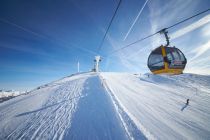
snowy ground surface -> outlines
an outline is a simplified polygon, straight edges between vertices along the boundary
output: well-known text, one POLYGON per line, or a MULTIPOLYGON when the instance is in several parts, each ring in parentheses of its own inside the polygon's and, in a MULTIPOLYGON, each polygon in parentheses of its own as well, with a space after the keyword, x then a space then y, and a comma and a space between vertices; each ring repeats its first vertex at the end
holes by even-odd
POLYGON ((101 140, 148 139, 210 139, 210 76, 206 76, 187 74, 176 76, 138 75, 123 73, 84 73, 70 76, 40 87, 27 94, 16 97, 0 104, 0 139, 60 139, 83 140, 101 140), (186 99, 189 99, 189 105, 186 105, 186 99))

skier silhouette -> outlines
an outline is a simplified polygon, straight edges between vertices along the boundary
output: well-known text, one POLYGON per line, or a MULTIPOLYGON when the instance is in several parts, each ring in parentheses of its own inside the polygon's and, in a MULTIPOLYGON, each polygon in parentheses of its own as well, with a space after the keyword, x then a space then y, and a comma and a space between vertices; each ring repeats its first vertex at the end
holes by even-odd
POLYGON ((189 104, 189 99, 187 99, 185 104, 181 109, 182 112, 189 104))
POLYGON ((186 105, 190 104, 189 103, 189 99, 187 99, 186 105))

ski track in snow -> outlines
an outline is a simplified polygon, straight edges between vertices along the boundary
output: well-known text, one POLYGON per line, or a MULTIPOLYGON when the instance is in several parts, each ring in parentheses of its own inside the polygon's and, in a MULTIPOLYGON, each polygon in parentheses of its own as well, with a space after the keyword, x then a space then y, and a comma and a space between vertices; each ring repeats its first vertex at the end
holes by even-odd
POLYGON ((185 74, 176 76, 140 75, 112 73, 91 73, 76 74, 39 87, 26 95, 22 95, 4 102, 0 104, 0 139, 46 139, 55 140, 59 139, 74 140, 122 140, 166 139, 210 139, 210 110, 209 106, 210 98, 210 76, 206 76, 185 74), (187 98, 191 99, 189 105, 185 104, 187 98))
POLYGON ((112 99, 113 103, 114 104, 117 111, 122 122, 126 132, 128 134, 129 138, 129 139, 133 140, 138 139, 145 140, 146 138, 142 132, 138 129, 135 123, 131 119, 121 106, 119 102, 114 95, 111 90, 108 86, 105 79, 100 75, 100 78, 102 83, 106 90, 109 94, 112 99))
POLYGON ((71 120, 71 114, 75 111, 77 100, 81 97, 80 94, 82 89, 83 88, 79 86, 84 82, 83 80, 79 81, 67 82, 62 86, 57 89, 49 98, 49 99, 45 105, 40 109, 34 110, 36 111, 31 111, 17 115, 16 117, 33 113, 33 116, 27 121, 29 122, 19 126, 21 127, 17 129, 17 132, 15 131, 10 134, 7 138, 18 139, 16 138, 25 139, 44 138, 49 138, 49 136, 53 136, 52 139, 58 139, 63 137, 63 130, 64 130, 68 127, 69 127, 70 123, 65 120, 71 120), (18 132, 22 129, 22 133, 18 132), (44 121, 39 121, 42 120, 44 121))
MULTIPOLYGON (((8 111, 12 111, 7 114, 13 115, 10 119, 14 120, 22 117, 27 118, 22 121, 15 125, 18 127, 10 126, 9 129, 16 128, 9 133, 8 134, 7 130, 0 130, 0 138, 9 139, 62 139, 64 135, 64 131, 72 125, 70 121, 72 116, 76 109, 78 100, 84 96, 81 94, 83 89, 83 85, 85 81, 88 77, 77 79, 76 79, 77 80, 64 81, 61 85, 57 86, 54 90, 50 91, 47 99, 44 104, 39 107, 38 109, 32 110, 17 114, 18 113, 14 111, 14 114, 11 114, 13 110, 8 111)), ((0 115, 1 122, 6 121, 8 116, 0 115)), ((23 101, 28 99, 32 97, 26 97, 17 101, 17 104, 23 100, 23 101)), ((30 101, 34 104, 38 104, 39 100, 43 100, 42 95, 36 102, 30 101)), ((34 95, 27 95, 30 96, 38 96, 45 93, 40 92, 34 95)), ((8 112, 6 107, 5 110, 0 110, 3 115, 8 112), (6 111, 4 114, 2 112, 6 111)), ((16 104, 13 104, 11 108, 15 108, 16 104)), ((6 123, 4 129, 8 129, 6 123)), ((44 87, 47 89, 49 87, 44 87)))
POLYGON ((77 75, 70 77, 68 77, 40 87, 27 95, 18 97, 13 100, 12 99, 0 105, 1 114, 0 115, 0 139, 46 139, 55 140, 59 139, 84 140, 126 140, 130 138, 128 136, 109 96, 104 88, 101 84, 100 80, 97 74, 93 73, 88 73, 86 74, 77 75))
POLYGON ((104 89, 98 76, 94 76, 86 80, 85 86, 84 93, 87 94, 84 98, 80 100, 78 104, 78 108, 74 115, 72 119, 72 125, 69 130, 67 135, 66 135, 65 139, 78 140, 125 140, 129 139, 129 138, 117 113, 110 97, 104 89))

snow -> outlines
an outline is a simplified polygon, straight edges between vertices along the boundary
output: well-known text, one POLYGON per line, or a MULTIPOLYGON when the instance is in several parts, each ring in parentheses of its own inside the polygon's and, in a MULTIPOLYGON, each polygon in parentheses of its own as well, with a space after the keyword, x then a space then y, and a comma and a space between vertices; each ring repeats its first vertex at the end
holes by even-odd
POLYGON ((120 120, 118 115, 117 115, 111 100, 109 96, 104 89, 101 84, 100 80, 98 76, 94 76, 86 80, 84 87, 83 94, 85 97, 80 100, 78 104, 78 109, 76 113, 74 114, 70 130, 66 138, 68 139, 83 140, 87 139, 92 140, 96 139, 101 140, 111 140, 113 139, 118 140, 123 140, 128 139, 127 135, 120 120))
POLYGON ((206 76, 191 74, 184 74, 176 76, 158 75, 144 74, 146 75, 137 75, 126 73, 97 73, 92 72, 88 73, 82 73, 69 76, 45 85, 39 87, 26 94, 13 98, 0 104, 0 139, 48 139, 97 140, 152 139, 209 139, 210 135, 210 110, 209 106, 210 98, 210 76, 206 76), (189 97, 189 106, 185 103, 189 97))
POLYGON ((210 98, 210 76, 204 76, 185 74, 177 76, 167 76, 149 75, 138 76, 131 74, 103 73, 102 76, 105 80, 104 80, 109 88, 111 92, 118 102, 123 109, 134 122, 137 126, 140 131, 145 135, 147 139, 206 139, 210 138, 210 110, 209 106, 210 98), (189 105, 184 104, 189 97, 189 105))
POLYGON ((115 139, 128 139, 128 137, 112 103, 111 99, 102 86, 99 77, 94 73, 86 73, 84 74, 76 75, 62 79, 40 87, 25 96, 20 96, 0 104, 0 139, 91 139, 89 140, 96 139, 104 140, 115 139))

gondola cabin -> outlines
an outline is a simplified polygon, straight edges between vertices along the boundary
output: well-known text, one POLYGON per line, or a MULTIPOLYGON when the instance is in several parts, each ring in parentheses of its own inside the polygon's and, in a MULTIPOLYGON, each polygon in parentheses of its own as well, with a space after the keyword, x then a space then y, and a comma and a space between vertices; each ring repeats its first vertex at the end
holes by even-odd
POLYGON ((172 75, 179 74, 183 73, 183 71, 186 65, 187 61, 187 60, 184 55, 178 48, 174 47, 170 47, 164 46, 163 45, 159 47, 152 51, 148 58, 148 67, 152 73, 157 74, 170 74, 172 75))

